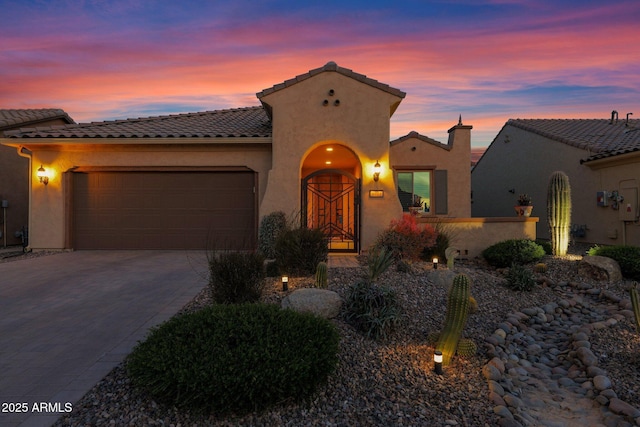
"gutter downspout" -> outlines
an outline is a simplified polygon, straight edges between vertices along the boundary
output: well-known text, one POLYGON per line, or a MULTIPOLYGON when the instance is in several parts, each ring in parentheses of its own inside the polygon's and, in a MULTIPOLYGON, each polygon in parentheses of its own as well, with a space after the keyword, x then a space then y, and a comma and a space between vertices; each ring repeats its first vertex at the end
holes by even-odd
MULTIPOLYGON (((19 156, 29 159, 29 167, 28 184, 29 188, 28 203, 28 220, 27 229, 30 230, 31 228, 32 203, 32 152, 24 147, 19 145, 16 149, 19 156)), ((27 251, 28 246, 23 249, 27 251)))

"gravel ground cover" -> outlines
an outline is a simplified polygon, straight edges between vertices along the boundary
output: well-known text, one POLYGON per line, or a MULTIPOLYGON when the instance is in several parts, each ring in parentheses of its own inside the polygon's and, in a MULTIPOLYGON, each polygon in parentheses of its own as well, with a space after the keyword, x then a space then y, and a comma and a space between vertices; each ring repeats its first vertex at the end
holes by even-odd
MULTIPOLYGON (((386 341, 376 342, 366 339, 339 318, 333 319, 341 335, 339 366, 326 385, 311 400, 303 402, 285 402, 269 411, 238 417, 198 417, 159 405, 147 396, 131 387, 122 365, 118 366, 74 405, 74 411, 62 417, 55 426, 133 426, 152 425, 175 426, 384 426, 392 425, 421 426, 496 426, 500 422, 488 397, 487 381, 482 374, 482 368, 487 361, 484 338, 490 336, 509 313, 529 307, 541 306, 557 299, 554 283, 585 281, 577 276, 578 257, 570 256, 562 258, 544 257, 549 271, 538 278, 539 285, 532 292, 514 292, 504 286, 504 271, 493 269, 481 261, 461 261, 456 264, 455 272, 468 274, 472 280, 471 292, 478 302, 479 311, 470 316, 465 329, 465 336, 474 339, 480 348, 477 355, 468 359, 457 358, 441 377, 433 372, 433 345, 428 343, 427 334, 439 331, 444 320, 448 282, 446 270, 433 271, 430 264, 413 264, 411 273, 399 273, 393 268, 378 280, 395 290, 403 308, 403 324, 386 341)), ((630 320, 623 320, 612 327, 594 332, 591 338, 593 352, 599 357, 601 367, 607 371, 620 398, 640 408, 640 358, 636 356, 640 347, 639 334, 630 320)), ((344 297, 347 287, 365 273, 363 268, 336 268, 330 270, 329 288, 344 297)), ((591 284, 627 299, 630 280, 615 283, 595 282, 591 284)), ((278 281, 272 278, 264 297, 265 302, 278 303, 285 296, 278 281)), ((195 310, 210 302, 206 287, 183 311, 195 310)), ((289 284, 289 292, 301 287, 311 287, 313 283, 311 278, 292 278, 289 284)))

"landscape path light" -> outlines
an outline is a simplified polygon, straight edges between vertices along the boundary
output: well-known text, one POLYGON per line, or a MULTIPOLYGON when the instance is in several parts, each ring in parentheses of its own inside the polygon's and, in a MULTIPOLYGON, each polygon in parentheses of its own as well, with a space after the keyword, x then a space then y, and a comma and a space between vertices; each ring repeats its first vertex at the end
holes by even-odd
POLYGON ((443 356, 441 351, 437 350, 434 353, 434 370, 436 374, 441 375, 443 374, 442 364, 443 360, 443 356))
POLYGON ((433 265, 433 269, 437 269, 438 267, 438 263, 439 261, 437 257, 434 257, 432 260, 433 265))
POLYGON ((289 280, 288 276, 284 275, 286 276, 282 276, 282 290, 284 291, 288 291, 288 280, 289 280))

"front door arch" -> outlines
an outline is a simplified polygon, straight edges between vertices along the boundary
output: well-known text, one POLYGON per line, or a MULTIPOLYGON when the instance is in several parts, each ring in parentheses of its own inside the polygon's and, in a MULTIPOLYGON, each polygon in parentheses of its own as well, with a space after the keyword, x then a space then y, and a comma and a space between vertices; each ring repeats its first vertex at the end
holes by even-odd
POLYGON ((345 171, 337 169, 320 169, 306 176, 302 181, 302 213, 303 225, 309 228, 321 228, 327 238, 330 252, 359 252, 360 179, 345 171))

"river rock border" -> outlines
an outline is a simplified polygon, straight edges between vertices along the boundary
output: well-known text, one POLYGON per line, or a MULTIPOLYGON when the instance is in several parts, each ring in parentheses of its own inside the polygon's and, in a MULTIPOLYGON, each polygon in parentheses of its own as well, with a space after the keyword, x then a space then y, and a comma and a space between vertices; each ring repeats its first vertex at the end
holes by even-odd
POLYGON ((538 425, 538 421, 530 408, 538 408, 544 411, 545 402, 533 397, 541 392, 550 394, 550 398, 563 410, 568 395, 599 402, 605 426, 640 425, 640 410, 618 398, 607 372, 598 367, 598 358, 591 349, 589 338, 591 331, 608 327, 625 318, 633 318, 630 300, 621 298, 606 290, 602 290, 589 284, 573 282, 561 282, 556 285, 549 284, 559 296, 558 300, 540 307, 527 308, 511 313, 485 341, 489 361, 483 368, 483 375, 488 380, 489 398, 503 427, 538 425))

